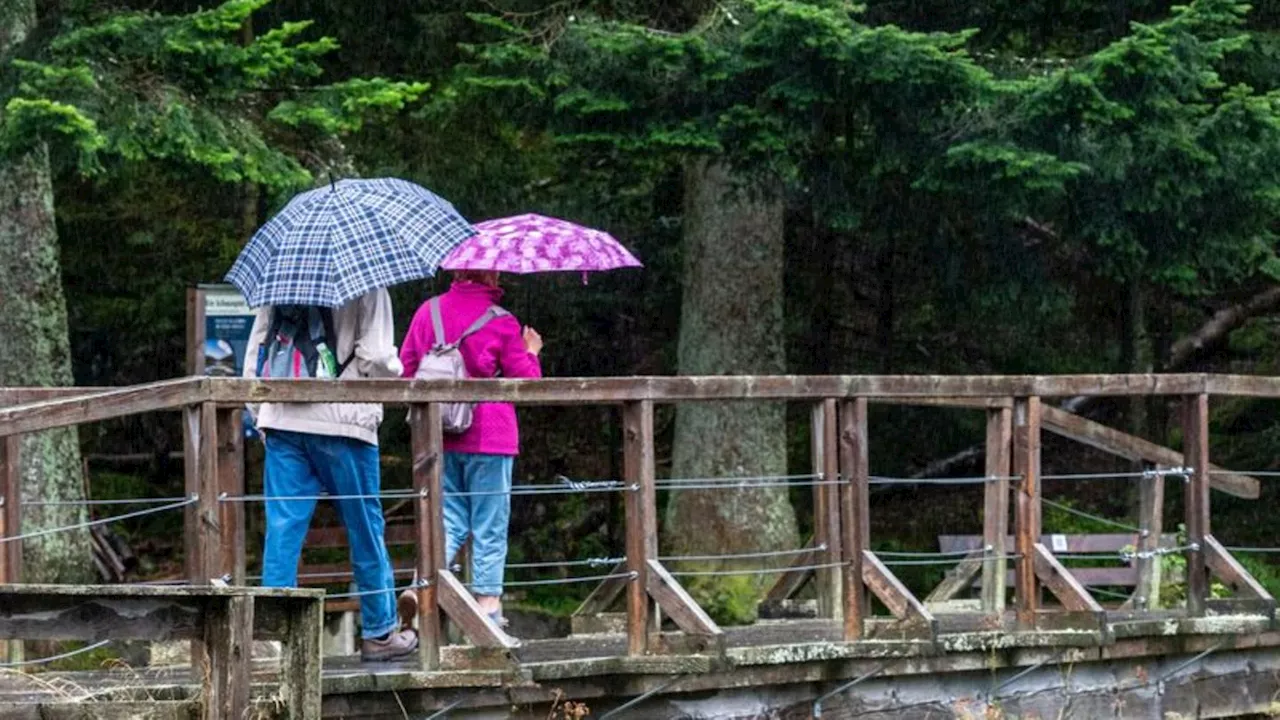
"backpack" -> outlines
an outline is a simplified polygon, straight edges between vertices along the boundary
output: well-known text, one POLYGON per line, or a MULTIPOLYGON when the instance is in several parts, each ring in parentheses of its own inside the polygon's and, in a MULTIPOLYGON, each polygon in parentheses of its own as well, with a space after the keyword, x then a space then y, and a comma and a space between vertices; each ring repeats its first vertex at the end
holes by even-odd
POLYGON ((334 351, 337 342, 332 309, 326 307, 302 305, 282 305, 274 307, 266 338, 259 348, 257 362, 257 377, 262 378, 285 379, 334 379, 340 377, 354 357, 354 353, 344 362, 338 365, 334 351))
MULTIPOLYGON (((431 350, 422 358, 415 374, 415 379, 442 380, 456 380, 469 378, 464 360, 459 348, 463 340, 481 329, 496 317, 510 315, 504 308, 492 305, 452 343, 446 342, 438 297, 428 301, 433 327, 435 343, 431 350)), ((441 409, 443 431, 452 434, 463 434, 472 426, 474 403, 444 403, 441 409)))

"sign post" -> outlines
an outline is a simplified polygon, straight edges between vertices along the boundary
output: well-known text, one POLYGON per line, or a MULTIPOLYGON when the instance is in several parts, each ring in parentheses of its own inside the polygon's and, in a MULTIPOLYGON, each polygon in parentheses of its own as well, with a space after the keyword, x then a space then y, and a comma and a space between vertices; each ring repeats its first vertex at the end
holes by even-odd
POLYGON ((238 290, 229 284, 198 285, 188 291, 187 312, 187 374, 192 375, 206 375, 224 377, 241 377, 246 359, 245 354, 255 315, 238 290))

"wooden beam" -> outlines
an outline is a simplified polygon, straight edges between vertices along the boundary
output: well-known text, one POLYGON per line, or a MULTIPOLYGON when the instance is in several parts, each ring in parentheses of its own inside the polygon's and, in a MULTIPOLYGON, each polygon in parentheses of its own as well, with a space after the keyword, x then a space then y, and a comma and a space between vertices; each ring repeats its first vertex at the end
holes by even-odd
POLYGON ((767 592, 765 598, 765 602, 776 602, 789 599, 795 595, 814 574, 813 570, 805 567, 818 563, 819 553, 815 546, 809 545, 806 550, 796 554, 788 564, 788 569, 784 570, 767 592))
MULTIPOLYGON (((925 604, 946 602, 953 599, 973 584, 975 580, 983 571, 988 560, 984 560, 986 553, 978 551, 965 557, 945 574, 943 581, 925 598, 925 604)), ((984 577, 984 588, 987 587, 987 581, 984 577)))
POLYGON ((221 510, 218 495, 218 434, 216 409, 213 403, 207 402, 187 407, 184 412, 185 484, 188 497, 195 497, 197 501, 184 507, 184 554, 188 582, 194 585, 209 585, 212 579, 220 576, 222 531, 220 527, 221 510))
POLYGON ((508 635, 485 615, 473 597, 451 571, 441 568, 436 575, 439 580, 438 599, 441 607, 458 626, 464 634, 475 646, 485 648, 512 649, 521 645, 518 641, 508 635))
POLYGON ((675 623, 686 633, 719 637, 724 633, 710 617, 693 599, 657 559, 651 558, 647 562, 647 590, 656 602, 675 623))
POLYGON ((1040 445, 1041 405, 1040 398, 1032 396, 1016 399, 1013 411, 1014 439, 1013 467, 1015 475, 1020 477, 1016 493, 1016 549, 1018 556, 1016 564, 1016 596, 1020 623, 1028 627, 1034 626, 1035 617, 1040 605, 1040 588, 1035 570, 1035 546, 1041 534, 1040 445))
POLYGON ((1237 596, 1260 599, 1274 604, 1274 599, 1261 583, 1256 580, 1224 547, 1213 535, 1207 535, 1204 539, 1204 554, 1206 564, 1211 572, 1224 582, 1237 596))
POLYGON ((1138 479, 1139 495, 1139 523, 1140 533, 1136 546, 1138 553, 1135 563, 1140 582, 1133 595, 1134 605, 1140 609, 1156 608, 1160 606, 1160 587, 1162 580, 1162 558, 1153 553, 1160 546, 1163 533, 1163 513, 1165 480, 1163 475, 1154 474, 1138 479))
POLYGON ((863 638, 866 618, 871 614, 864 587, 865 579, 865 551, 869 544, 869 461, 867 427, 867 401, 864 397, 840 402, 838 410, 839 433, 839 461, 840 475, 845 482, 840 487, 841 544, 845 564, 843 578, 843 611, 842 634, 845 641, 852 641, 863 638))
POLYGON ((208 396, 205 378, 184 378, 150 383, 106 392, 85 394, 0 408, 0 434, 10 435, 94 422, 144 413, 174 409, 203 402, 208 396))
POLYGON ((414 518, 418 542, 416 563, 418 578, 421 584, 418 589, 418 608, 419 658, 423 670, 437 670, 440 664, 441 631, 439 609, 439 571, 445 566, 443 532, 442 486, 443 458, 443 437, 440 405, 435 404, 411 406, 409 414, 414 489, 418 492, 418 498, 414 505, 414 518))
MULTIPOLYGON (((1047 406, 1042 406, 1042 421, 1044 429, 1061 436, 1136 462, 1145 462, 1167 467, 1181 467, 1187 464, 1182 453, 1063 410, 1047 406)), ((1233 473, 1211 464, 1211 487, 1231 495, 1248 499, 1257 499, 1260 494, 1260 483, 1258 479, 1245 475, 1233 473)))
POLYGON ((984 486, 983 520, 984 550, 988 554, 982 563, 982 606, 985 613, 1000 613, 1004 610, 1006 598, 1005 578, 1007 563, 1006 535, 1008 531, 1010 477, 1012 468, 1012 407, 989 409, 987 415, 985 474, 990 479, 984 486))
MULTIPOLYGON (((244 462, 244 433, 242 421, 243 410, 220 407, 217 411, 217 490, 219 495, 237 496, 245 493, 244 462)), ((219 545, 219 562, 215 575, 231 575, 231 585, 245 585, 246 569, 245 508, 243 502, 219 502, 218 514, 220 534, 219 545)))
MULTIPOLYGON (((21 500, 20 448, 22 435, 11 435, 0 438, 0 494, 3 504, 0 508, 0 537, 15 537, 21 534, 21 500)), ((0 585, 18 583, 22 581, 22 540, 0 543, 0 585)), ((0 640, 0 662, 22 662, 22 643, 18 640, 0 640)))
POLYGON ((191 376, 201 376, 205 374, 205 355, 204 348, 206 337, 205 292, 202 288, 189 287, 186 294, 186 375, 191 376))
POLYGON ((322 639, 324 619, 324 608, 321 596, 312 601, 282 600, 272 599, 265 604, 263 598, 255 598, 255 616, 265 608, 286 608, 288 613, 282 640, 281 678, 279 694, 290 718, 317 718, 321 716, 322 663, 322 639))
MULTIPOLYGON (((600 614, 608 611, 629 585, 630 581, 624 577, 611 577, 600 582, 574 612, 573 616, 587 616, 600 614)), ((626 562, 615 564, 607 574, 616 576, 623 574, 626 570, 626 562)))
POLYGON ((893 574, 878 558, 873 552, 864 549, 862 566, 863 574, 863 581, 897 619, 917 621, 930 627, 932 636, 936 634, 936 620, 928 610, 893 574))
POLYGON ((627 568, 632 574, 627 595, 628 654, 633 656, 646 654, 648 650, 648 638, 653 616, 648 591, 648 560, 657 558, 655 461, 653 414, 653 402, 645 400, 626 404, 623 411, 624 474, 628 489, 625 494, 625 525, 627 568))
MULTIPOLYGON (((821 565, 839 562, 841 555, 839 485, 834 484, 839 476, 838 430, 836 400, 827 399, 814 405, 811 419, 812 473, 827 483, 813 486, 815 543, 826 548, 819 555, 821 565)), ((822 568, 816 571, 819 616, 830 618, 841 617, 841 573, 839 568, 822 568)))
POLYGON ((1067 610, 1102 613, 1103 609, 1074 577, 1043 544, 1035 543, 1033 547, 1035 572, 1038 578, 1059 600, 1067 610))
POLYGON ((217 720, 247 717, 250 704, 250 670, 252 663, 252 637, 254 600, 252 596, 224 597, 212 601, 203 620, 203 653, 196 665, 196 677, 204 677, 204 700, 202 704, 204 720, 217 720))
POLYGON ((639 401, 672 402, 708 400, 812 400, 861 397, 889 398, 942 397, 966 398, 1098 395, 1106 396, 1175 395, 1204 392, 1208 377, 1202 374, 1145 375, 965 376, 910 375, 892 376, 673 376, 608 378, 470 379, 458 381, 392 380, 268 380, 245 378, 208 378, 212 400, 221 403, 294 402, 334 401, 397 404, 436 402, 504 402, 533 405, 626 403, 639 401))
POLYGON ((1185 511, 1187 543, 1195 549, 1187 551, 1187 608, 1190 615, 1203 615, 1209 591, 1209 579, 1204 553, 1205 542, 1211 531, 1209 521, 1209 425, 1208 394, 1201 393, 1185 397, 1183 404, 1183 445, 1188 467, 1192 472, 1186 487, 1185 511))

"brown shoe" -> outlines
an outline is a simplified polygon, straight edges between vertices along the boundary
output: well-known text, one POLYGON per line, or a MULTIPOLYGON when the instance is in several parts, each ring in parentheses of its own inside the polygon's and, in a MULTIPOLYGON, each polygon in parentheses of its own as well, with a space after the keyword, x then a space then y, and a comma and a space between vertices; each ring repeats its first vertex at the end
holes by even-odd
POLYGON ((362 643, 361 660, 367 662, 383 662, 403 658, 411 655, 417 650, 419 643, 418 634, 410 629, 393 632, 383 639, 364 639, 362 643))
POLYGON ((397 604, 397 608, 401 627, 406 628, 411 628, 415 627, 418 616, 418 592, 414 589, 410 589, 402 592, 398 597, 397 604))

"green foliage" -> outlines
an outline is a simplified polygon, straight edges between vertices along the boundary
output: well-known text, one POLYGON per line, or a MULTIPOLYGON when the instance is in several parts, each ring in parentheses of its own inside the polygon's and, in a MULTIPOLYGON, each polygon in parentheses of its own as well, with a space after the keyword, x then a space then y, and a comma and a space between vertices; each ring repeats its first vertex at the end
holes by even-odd
POLYGON ((318 60, 338 47, 333 38, 302 39, 311 22, 284 23, 244 43, 240 29, 269 0, 231 0, 213 8, 183 15, 125 11, 99 16, 54 38, 38 59, 15 60, 12 65, 19 78, 16 90, 6 101, 0 132, 0 151, 19 154, 39 142, 49 142, 83 174, 102 174, 106 157, 132 162, 156 160, 192 164, 224 182, 253 182, 281 194, 307 186, 312 178, 302 161, 316 138, 358 131, 369 114, 400 110, 425 92, 426 84, 395 82, 380 78, 358 79, 313 88, 309 83, 323 72, 318 60))

